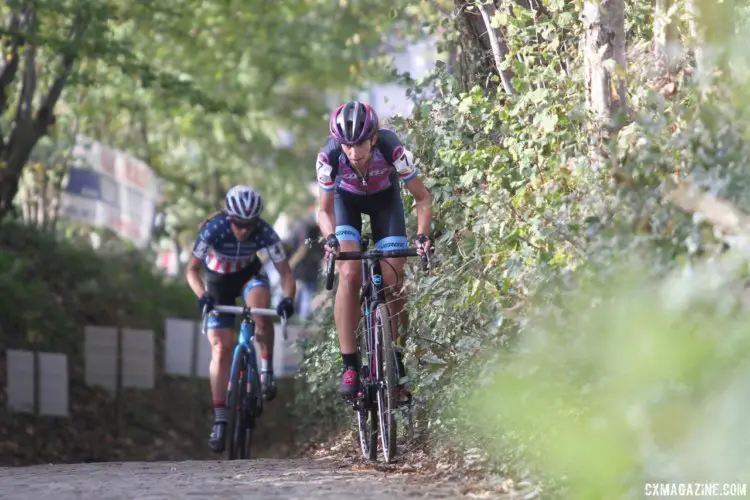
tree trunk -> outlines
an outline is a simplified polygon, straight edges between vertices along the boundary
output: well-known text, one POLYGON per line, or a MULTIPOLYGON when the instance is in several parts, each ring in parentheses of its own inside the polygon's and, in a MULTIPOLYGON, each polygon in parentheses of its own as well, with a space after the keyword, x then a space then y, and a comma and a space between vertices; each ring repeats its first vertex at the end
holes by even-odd
POLYGON ((177 276, 182 276, 184 272, 184 265, 181 260, 182 246, 178 236, 179 232, 176 231, 172 238, 176 258, 177 268, 177 276))
POLYGON ((693 54, 695 59, 696 75, 699 81, 705 84, 710 83, 710 76, 715 68, 723 66, 725 50, 730 46, 735 30, 735 9, 733 0, 724 0, 720 2, 713 0, 686 0, 685 4, 693 54))
POLYGON ((656 0, 654 16, 654 42, 653 46, 654 68, 655 75, 663 75, 673 73, 677 68, 679 61, 682 56, 682 46, 679 38, 677 10, 678 4, 675 0, 656 0))
MULTIPOLYGON (((492 72, 485 69, 494 66, 500 75, 504 90, 512 89, 512 72, 507 69, 501 71, 499 65, 507 58, 508 48, 504 36, 499 30, 492 29, 489 24, 496 9, 492 3, 483 6, 474 0, 455 0, 455 4, 464 23, 467 34, 462 41, 468 39, 471 49, 469 58, 466 54, 462 54, 462 70, 467 71, 473 76, 464 85, 469 87, 483 80, 492 72), (479 63, 477 72, 468 63, 479 63), (487 17, 486 22, 481 11, 484 10, 487 17)), ((482 87, 487 87, 486 83, 481 83, 482 87)), ((463 46, 464 51, 469 47, 463 46)))
POLYGON ((617 113, 626 111, 626 80, 616 73, 627 69, 625 32, 624 25, 624 0, 584 1, 583 19, 585 31, 585 51, 584 55, 587 83, 587 104, 598 127, 614 127, 613 119, 617 113))
POLYGON ((484 31, 483 35, 487 36, 495 65, 501 80, 502 85, 506 93, 510 95, 516 94, 512 84, 512 80, 513 76, 511 70, 502 68, 504 62, 507 58, 509 51, 503 35, 500 31, 492 28, 491 21, 496 12, 495 4, 489 3, 486 7, 480 0, 475 5, 481 16, 484 27, 484 31))
MULTIPOLYGON (((72 51, 64 53, 60 62, 60 69, 34 115, 33 103, 38 83, 35 58, 37 48, 26 43, 24 32, 31 32, 36 29, 36 15, 32 7, 27 6, 23 13, 12 13, 8 25, 17 26, 19 35, 14 35, 4 68, 0 74, 0 114, 7 111, 9 88, 14 83, 19 64, 19 47, 26 45, 24 68, 21 83, 20 98, 12 120, 10 136, 6 142, 0 130, 0 220, 12 210, 14 198, 18 192, 20 177, 34 147, 54 123, 54 109, 73 70, 76 54, 72 51)), ((71 26, 69 40, 75 42, 82 38, 87 25, 83 18, 77 18, 71 26)))

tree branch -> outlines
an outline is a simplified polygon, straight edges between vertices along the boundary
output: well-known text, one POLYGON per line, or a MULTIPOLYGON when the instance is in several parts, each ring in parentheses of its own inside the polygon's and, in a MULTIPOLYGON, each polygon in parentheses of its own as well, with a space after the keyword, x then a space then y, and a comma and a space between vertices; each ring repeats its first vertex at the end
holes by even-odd
MULTIPOLYGON (((17 122, 22 120, 27 121, 31 119, 33 108, 33 98, 37 88, 36 55, 37 48, 33 45, 27 45, 25 48, 25 54, 24 71, 22 81, 21 95, 17 105, 15 120, 17 122)), ((36 29, 36 13, 31 9, 27 14, 27 25, 30 32, 36 29)))
MULTIPOLYGON (((73 70, 73 66, 78 54, 73 46, 65 52, 62 58, 60 72, 51 85, 47 95, 43 100, 37 113, 35 121, 35 128, 38 136, 43 136, 53 121, 54 113, 54 108, 59 99, 66 84, 73 70)), ((70 32, 69 39, 75 47, 76 42, 80 41, 88 25, 88 21, 82 17, 78 17, 74 22, 70 32)))
MULTIPOLYGON (((4 43, 3 50, 4 59, 2 71, 0 71, 0 112, 4 111, 7 104, 7 94, 5 91, 6 87, 11 84, 14 79, 19 64, 18 51, 20 47, 24 42, 24 38, 19 35, 11 36, 11 41, 8 53, 5 52, 7 47, 4 43)), ((8 28, 18 32, 21 22, 19 14, 13 12, 8 21, 8 28)))
MULTIPOLYGON (((509 70, 500 69, 508 53, 508 48, 504 41, 501 44, 495 31, 492 27, 490 16, 481 0, 475 3, 485 24, 486 33, 489 39, 494 61, 502 83, 503 87, 507 94, 511 95, 516 94, 511 82, 512 76, 509 70)), ((494 14, 495 10, 494 4, 491 8, 494 14)))
POLYGON ((686 212, 700 215, 713 226, 728 235, 745 236, 750 236, 750 216, 745 214, 728 201, 703 191, 694 183, 688 180, 683 180, 669 191, 665 196, 665 200, 686 212))
MULTIPOLYGON (((150 138, 148 123, 146 112, 141 106, 137 110, 137 128, 140 133, 141 139, 143 143, 144 156, 144 160, 153 168, 154 161, 153 156, 150 138)), ((131 113, 131 117, 135 118, 135 113, 131 113)))
MULTIPOLYGON (((8 96, 7 87, 14 81, 19 65, 19 49, 24 43, 24 38, 19 35, 12 36, 9 48, 4 45, 2 52, 4 60, 3 68, 0 72, 0 115, 6 111, 8 104, 8 96)), ((18 31, 21 25, 21 20, 18 13, 12 13, 8 20, 7 27, 9 30, 18 31)), ((5 139, 3 131, 0 128, 0 152, 5 149, 5 139)))

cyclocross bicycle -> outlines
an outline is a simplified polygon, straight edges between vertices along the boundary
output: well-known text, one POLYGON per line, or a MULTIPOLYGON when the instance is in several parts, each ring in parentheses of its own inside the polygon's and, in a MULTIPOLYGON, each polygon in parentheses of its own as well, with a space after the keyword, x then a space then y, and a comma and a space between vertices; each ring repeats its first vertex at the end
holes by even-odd
MULTIPOLYGON (((335 260, 360 260, 363 278, 360 299, 363 320, 357 333, 360 391, 357 397, 349 401, 357 413, 357 422, 362 453, 368 460, 376 460, 378 436, 380 433, 383 456, 387 464, 391 462, 397 451, 397 430, 395 414, 399 406, 399 400, 397 383, 400 376, 393 346, 391 322, 385 297, 380 259, 418 256, 417 250, 413 248, 398 250, 367 250, 370 240, 369 235, 361 237, 361 251, 349 252, 339 252, 338 256, 330 255, 327 260, 326 271, 326 289, 331 290, 333 286, 335 260)), ((427 269, 430 258, 422 255, 423 269, 427 269)))
MULTIPOLYGON (((226 406, 229 412, 229 419, 227 428, 229 441, 228 452, 229 460, 250 458, 250 452, 255 422, 263 412, 263 398, 254 342, 255 323, 252 315, 256 315, 278 317, 277 311, 272 309, 235 306, 215 305, 209 314, 204 315, 202 326, 203 335, 206 335, 208 316, 220 313, 232 314, 241 316, 238 340, 234 350, 226 400, 226 406)), ((285 316, 281 316, 282 331, 285 341, 287 337, 285 316)))

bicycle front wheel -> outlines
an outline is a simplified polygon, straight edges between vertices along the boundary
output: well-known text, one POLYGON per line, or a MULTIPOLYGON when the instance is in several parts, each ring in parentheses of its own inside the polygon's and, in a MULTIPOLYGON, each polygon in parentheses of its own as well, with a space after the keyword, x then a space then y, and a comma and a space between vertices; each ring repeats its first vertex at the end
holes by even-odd
POLYGON ((227 436, 229 441, 228 454, 229 460, 234 460, 238 458, 245 458, 245 452, 244 439, 240 439, 245 433, 246 426, 245 417, 246 413, 245 408, 247 384, 246 366, 243 355, 239 361, 235 375, 230 387, 230 391, 228 399, 229 420, 227 431, 227 436))
POLYGON ((252 439, 253 439, 256 418, 259 417, 263 409, 263 400, 261 383, 259 374, 254 364, 250 363, 248 369, 250 374, 249 383, 247 383, 245 421, 245 431, 244 438, 245 458, 251 458, 252 439))
POLYGON ((386 304, 380 304, 374 312, 375 346, 377 373, 377 398, 379 413, 379 424, 383 456, 386 463, 390 463, 396 455, 397 449, 397 431, 395 414, 398 407, 398 401, 396 371, 396 361, 392 345, 392 331, 389 313, 386 304))
POLYGON ((363 395, 356 407, 358 429, 361 452, 365 458, 372 461, 376 460, 377 454, 378 432, 379 421, 377 415, 377 406, 373 403, 371 388, 373 384, 373 375, 370 369, 371 361, 370 351, 367 347, 367 337, 368 329, 367 324, 368 318, 364 318, 358 337, 358 347, 360 363, 360 385, 363 395))

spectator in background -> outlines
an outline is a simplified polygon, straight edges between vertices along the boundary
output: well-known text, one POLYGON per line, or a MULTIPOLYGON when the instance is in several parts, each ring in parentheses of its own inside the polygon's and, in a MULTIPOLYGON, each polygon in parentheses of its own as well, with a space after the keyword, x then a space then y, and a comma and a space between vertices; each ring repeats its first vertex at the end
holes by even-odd
POLYGON ((311 314, 313 297, 318 290, 321 262, 324 256, 324 248, 318 241, 320 234, 316 219, 317 208, 315 204, 311 204, 304 213, 291 224, 288 238, 282 240, 287 246, 290 257, 290 264, 298 286, 297 301, 297 310, 300 318, 305 319, 311 314), (307 238, 312 240, 309 248, 306 242, 307 238))
MULTIPOLYGON (((317 183, 313 182, 307 187, 313 198, 314 202, 301 211, 297 211, 294 215, 282 212, 275 221, 273 228, 281 239, 284 249, 290 257, 289 260, 298 288, 295 313, 302 319, 308 318, 313 309, 312 301, 319 287, 320 271, 324 254, 324 248, 318 241, 320 233, 316 218, 318 189, 317 183), (310 249, 306 243, 308 238, 312 240, 310 249)), ((280 277, 270 261, 264 263, 264 268, 269 278, 272 294, 272 299, 281 299, 280 277)))

